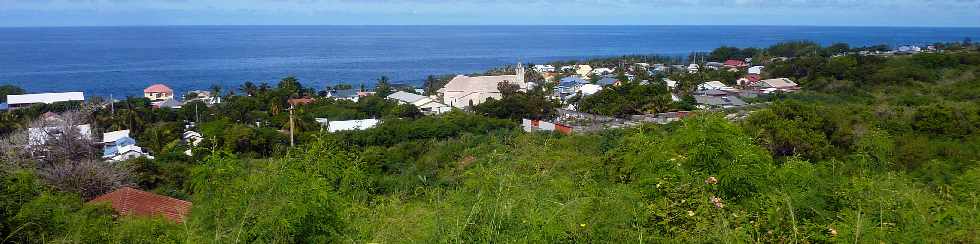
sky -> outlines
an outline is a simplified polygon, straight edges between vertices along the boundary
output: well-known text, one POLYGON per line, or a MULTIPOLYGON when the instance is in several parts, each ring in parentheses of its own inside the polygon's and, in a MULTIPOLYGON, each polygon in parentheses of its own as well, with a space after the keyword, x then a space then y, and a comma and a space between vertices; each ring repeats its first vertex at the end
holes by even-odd
POLYGON ((4 0, 0 0, 0 27, 48 26, 123 26, 146 25, 799 25, 822 26, 931 26, 980 27, 980 0, 5 0, 4 0))

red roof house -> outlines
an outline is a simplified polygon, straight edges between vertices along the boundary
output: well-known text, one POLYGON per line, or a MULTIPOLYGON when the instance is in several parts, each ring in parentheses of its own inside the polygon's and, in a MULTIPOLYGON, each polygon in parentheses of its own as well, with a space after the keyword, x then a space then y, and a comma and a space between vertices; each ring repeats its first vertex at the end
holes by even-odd
POLYGON ((292 99, 288 99, 287 103, 293 106, 305 105, 310 104, 315 102, 315 99, 311 98, 296 98, 292 99))
POLYGON ((167 100, 173 98, 174 94, 173 90, 165 85, 161 84, 154 84, 144 89, 144 96, 152 101, 158 101, 167 100))
POLYGON ((149 217, 157 216, 161 216, 179 223, 183 221, 191 209, 192 203, 190 202, 139 190, 129 187, 124 187, 97 197, 87 203, 100 203, 105 202, 109 203, 114 210, 121 215, 129 215, 149 217))
POLYGON ((161 84, 154 84, 144 89, 144 93, 158 93, 173 94, 173 90, 165 85, 161 84))
POLYGON ((744 61, 738 60, 728 60, 724 62, 725 67, 734 68, 746 67, 747 65, 744 61))

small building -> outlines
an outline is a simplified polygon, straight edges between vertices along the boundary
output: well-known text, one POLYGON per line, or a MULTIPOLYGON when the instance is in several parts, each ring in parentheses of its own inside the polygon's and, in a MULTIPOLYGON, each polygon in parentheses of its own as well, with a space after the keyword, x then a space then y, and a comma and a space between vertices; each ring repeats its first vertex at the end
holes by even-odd
POLYGON ((597 93, 603 89, 603 87, 599 85, 595 84, 585 84, 580 87, 579 90, 583 96, 589 96, 594 94, 597 93))
POLYGON ((591 74, 596 75, 602 76, 611 74, 615 73, 615 69, 607 68, 596 68, 592 70, 591 74))
POLYGON ((416 94, 406 92, 402 91, 399 91, 392 94, 387 97, 389 99, 394 100, 402 104, 411 104, 417 107, 421 111, 425 114, 429 115, 436 114, 440 114, 446 112, 451 111, 452 107, 438 102, 428 97, 416 94))
POLYGON ((617 85, 615 86, 621 85, 621 81, 614 78, 606 77, 597 81, 596 84, 603 86, 612 85, 617 85))
POLYGON ((737 80, 737 85, 744 88, 745 87, 749 87, 753 86, 758 82, 762 79, 761 78, 760 75, 756 74, 749 74, 744 77, 737 80))
MULTIPOLYGON (((51 126, 53 127, 35 128, 28 128, 28 146, 38 146, 45 145, 48 139, 52 137, 58 137, 64 135, 64 130, 60 127, 51 126)), ((77 132, 78 137, 84 139, 91 139, 91 127, 89 124, 75 125, 74 128, 77 132)))
POLYGON ((740 68, 747 67, 748 65, 745 61, 741 60, 729 59, 731 60, 727 60, 724 62, 724 66, 727 68, 740 68))
POLYGON ((177 100, 173 98, 172 98, 164 100, 152 102, 151 105, 154 108, 158 109, 165 108, 169 108, 178 109, 182 107, 183 103, 182 103, 177 100))
MULTIPOLYGON (((187 145, 194 147, 198 146, 203 140, 203 136, 199 133, 194 131, 185 131, 182 135, 182 141, 187 145)), ((187 149, 184 153, 188 156, 193 156, 193 149, 187 149)))
POLYGON ((723 83, 719 81, 709 81, 698 86, 698 90, 737 90, 737 89, 730 87, 723 83))
POLYGON ((174 91, 166 85, 160 84, 154 84, 144 89, 144 97, 152 101, 160 101, 169 100, 174 98, 174 91))
POLYGON ((119 130, 121 131, 116 131, 104 133, 102 142, 104 149, 103 157, 102 158, 110 162, 118 162, 143 157, 153 159, 153 156, 149 155, 148 153, 144 152, 142 148, 136 145, 136 140, 130 137, 130 130, 119 130))
POLYGON ((553 132, 557 132, 562 134, 569 135, 574 131, 573 127, 561 124, 538 120, 522 119, 522 129, 526 132, 548 131, 553 132))
POLYGON ((589 65, 576 65, 575 68, 575 73, 580 76, 585 77, 589 76, 592 72, 593 68, 589 65))
POLYGON ((663 80, 668 89, 672 91, 673 90, 677 88, 678 82, 679 81, 675 81, 668 78, 664 78, 663 80))
POLYGON ((698 73, 699 71, 699 66, 696 64, 690 64, 687 68, 688 73, 698 73))
POLYGON ((724 63, 714 62, 706 62, 705 65, 708 69, 717 70, 718 70, 725 66, 725 64, 724 63))
POLYGON ((315 102, 315 99, 311 98, 293 98, 287 100, 287 103, 294 107, 311 104, 315 102))
POLYGON ((760 75, 765 67, 763 66, 753 66, 749 68, 747 73, 750 74, 760 75))
POLYGON ((747 105, 747 103, 735 96, 722 96, 700 95, 695 95, 694 97, 700 109, 725 108, 730 108, 742 106, 747 105))
POLYGON ((582 86, 591 83, 587 81, 576 75, 572 76, 566 77, 561 80, 556 88, 556 92, 557 92, 559 96, 569 95, 577 92, 582 86))
POLYGON ((534 65, 532 69, 539 73, 546 73, 555 72, 556 70, 556 68, 552 65, 534 65))
POLYGON ((337 121, 331 121, 327 119, 323 118, 317 118, 316 121, 322 125, 326 125, 329 132, 334 133, 332 132, 344 131, 363 130, 373 128, 377 126, 380 122, 380 120, 374 119, 355 120, 337 121))
POLYGON ((354 102, 358 102, 360 96, 356 90, 352 89, 345 89, 341 90, 332 90, 328 92, 326 97, 331 98, 338 100, 346 100, 354 102))
POLYGON ((65 92, 61 93, 42 93, 34 94, 12 95, 7 95, 7 104, 9 109, 14 109, 26 107, 36 104, 50 104, 59 102, 80 101, 85 101, 84 94, 83 92, 65 92))
POLYGON ((203 102, 208 105, 211 105, 220 103, 220 96, 213 96, 210 91, 198 90, 194 90, 186 93, 188 95, 184 98, 187 98, 185 102, 199 101, 203 102))
POLYGON ((88 204, 107 203, 117 213, 124 216, 155 217, 162 217, 181 224, 189 213, 192 206, 191 202, 139 190, 129 187, 123 187, 116 190, 99 196, 88 202, 88 204))
POLYGON ((755 87, 762 90, 765 93, 770 93, 775 91, 790 92, 798 91, 800 89, 798 85, 790 79, 786 78, 777 78, 775 79, 770 79, 762 80, 756 83, 755 87))

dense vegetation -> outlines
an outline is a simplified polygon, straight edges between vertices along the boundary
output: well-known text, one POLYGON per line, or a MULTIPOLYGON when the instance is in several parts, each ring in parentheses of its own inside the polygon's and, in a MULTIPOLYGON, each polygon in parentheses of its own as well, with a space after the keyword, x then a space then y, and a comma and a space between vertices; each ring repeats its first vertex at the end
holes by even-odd
MULTIPOLYGON (((518 131, 514 118, 544 114, 535 91, 511 94, 474 110, 480 114, 456 112, 434 117, 419 117, 417 111, 378 99, 363 99, 357 102, 325 100, 301 107, 301 145, 291 149, 284 146, 285 100, 302 94, 279 95, 283 86, 249 96, 237 97, 213 108, 205 108, 198 127, 209 139, 192 158, 181 154, 183 146, 173 140, 155 150, 159 159, 126 161, 133 173, 132 183, 149 190, 192 201, 195 205, 186 223, 177 224, 161 219, 114 217, 106 206, 85 204, 77 192, 59 190, 46 183, 35 168, 4 165, 0 189, 0 237, 5 242, 176 242, 199 243, 257 242, 814 242, 978 242, 980 182, 980 54, 969 46, 945 53, 887 57, 841 55, 804 42, 778 45, 762 51, 722 50, 718 55, 766 55, 790 57, 767 65, 768 75, 793 77, 807 88, 802 93, 764 98, 774 103, 740 121, 730 121, 721 114, 701 113, 677 123, 567 136, 518 131), (376 129, 331 134, 318 132, 312 117, 350 118, 389 117, 376 129)), ((187 105, 180 111, 146 110, 172 119, 142 115, 145 131, 170 131, 160 124, 194 118, 187 105)), ((663 97, 652 97, 639 106, 636 100, 610 96, 607 109, 614 114, 649 109, 663 97)), ((636 84, 609 93, 627 95, 663 84, 636 84)), ((126 126, 127 122, 111 122, 101 126, 126 126)))

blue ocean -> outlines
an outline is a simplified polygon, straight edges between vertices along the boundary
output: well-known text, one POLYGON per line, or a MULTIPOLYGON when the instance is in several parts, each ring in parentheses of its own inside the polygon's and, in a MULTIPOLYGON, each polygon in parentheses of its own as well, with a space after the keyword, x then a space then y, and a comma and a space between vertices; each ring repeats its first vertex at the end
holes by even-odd
POLYGON ((722 45, 742 47, 764 47, 782 41, 809 40, 824 44, 843 42, 856 46, 881 44, 902 45, 980 39, 980 28, 740 26, 162 26, 158 27, 90 27, 0 28, 0 83, 16 84, 32 92, 83 91, 89 96, 139 96, 144 87, 154 83, 164 83, 181 93, 195 89, 206 89, 214 84, 233 89, 246 81, 274 83, 285 76, 297 76, 304 84, 321 89, 328 85, 340 83, 371 85, 379 76, 389 76, 393 82, 417 84, 429 75, 481 72, 490 68, 518 62, 532 63, 634 54, 684 55, 696 51, 708 51, 722 45))

